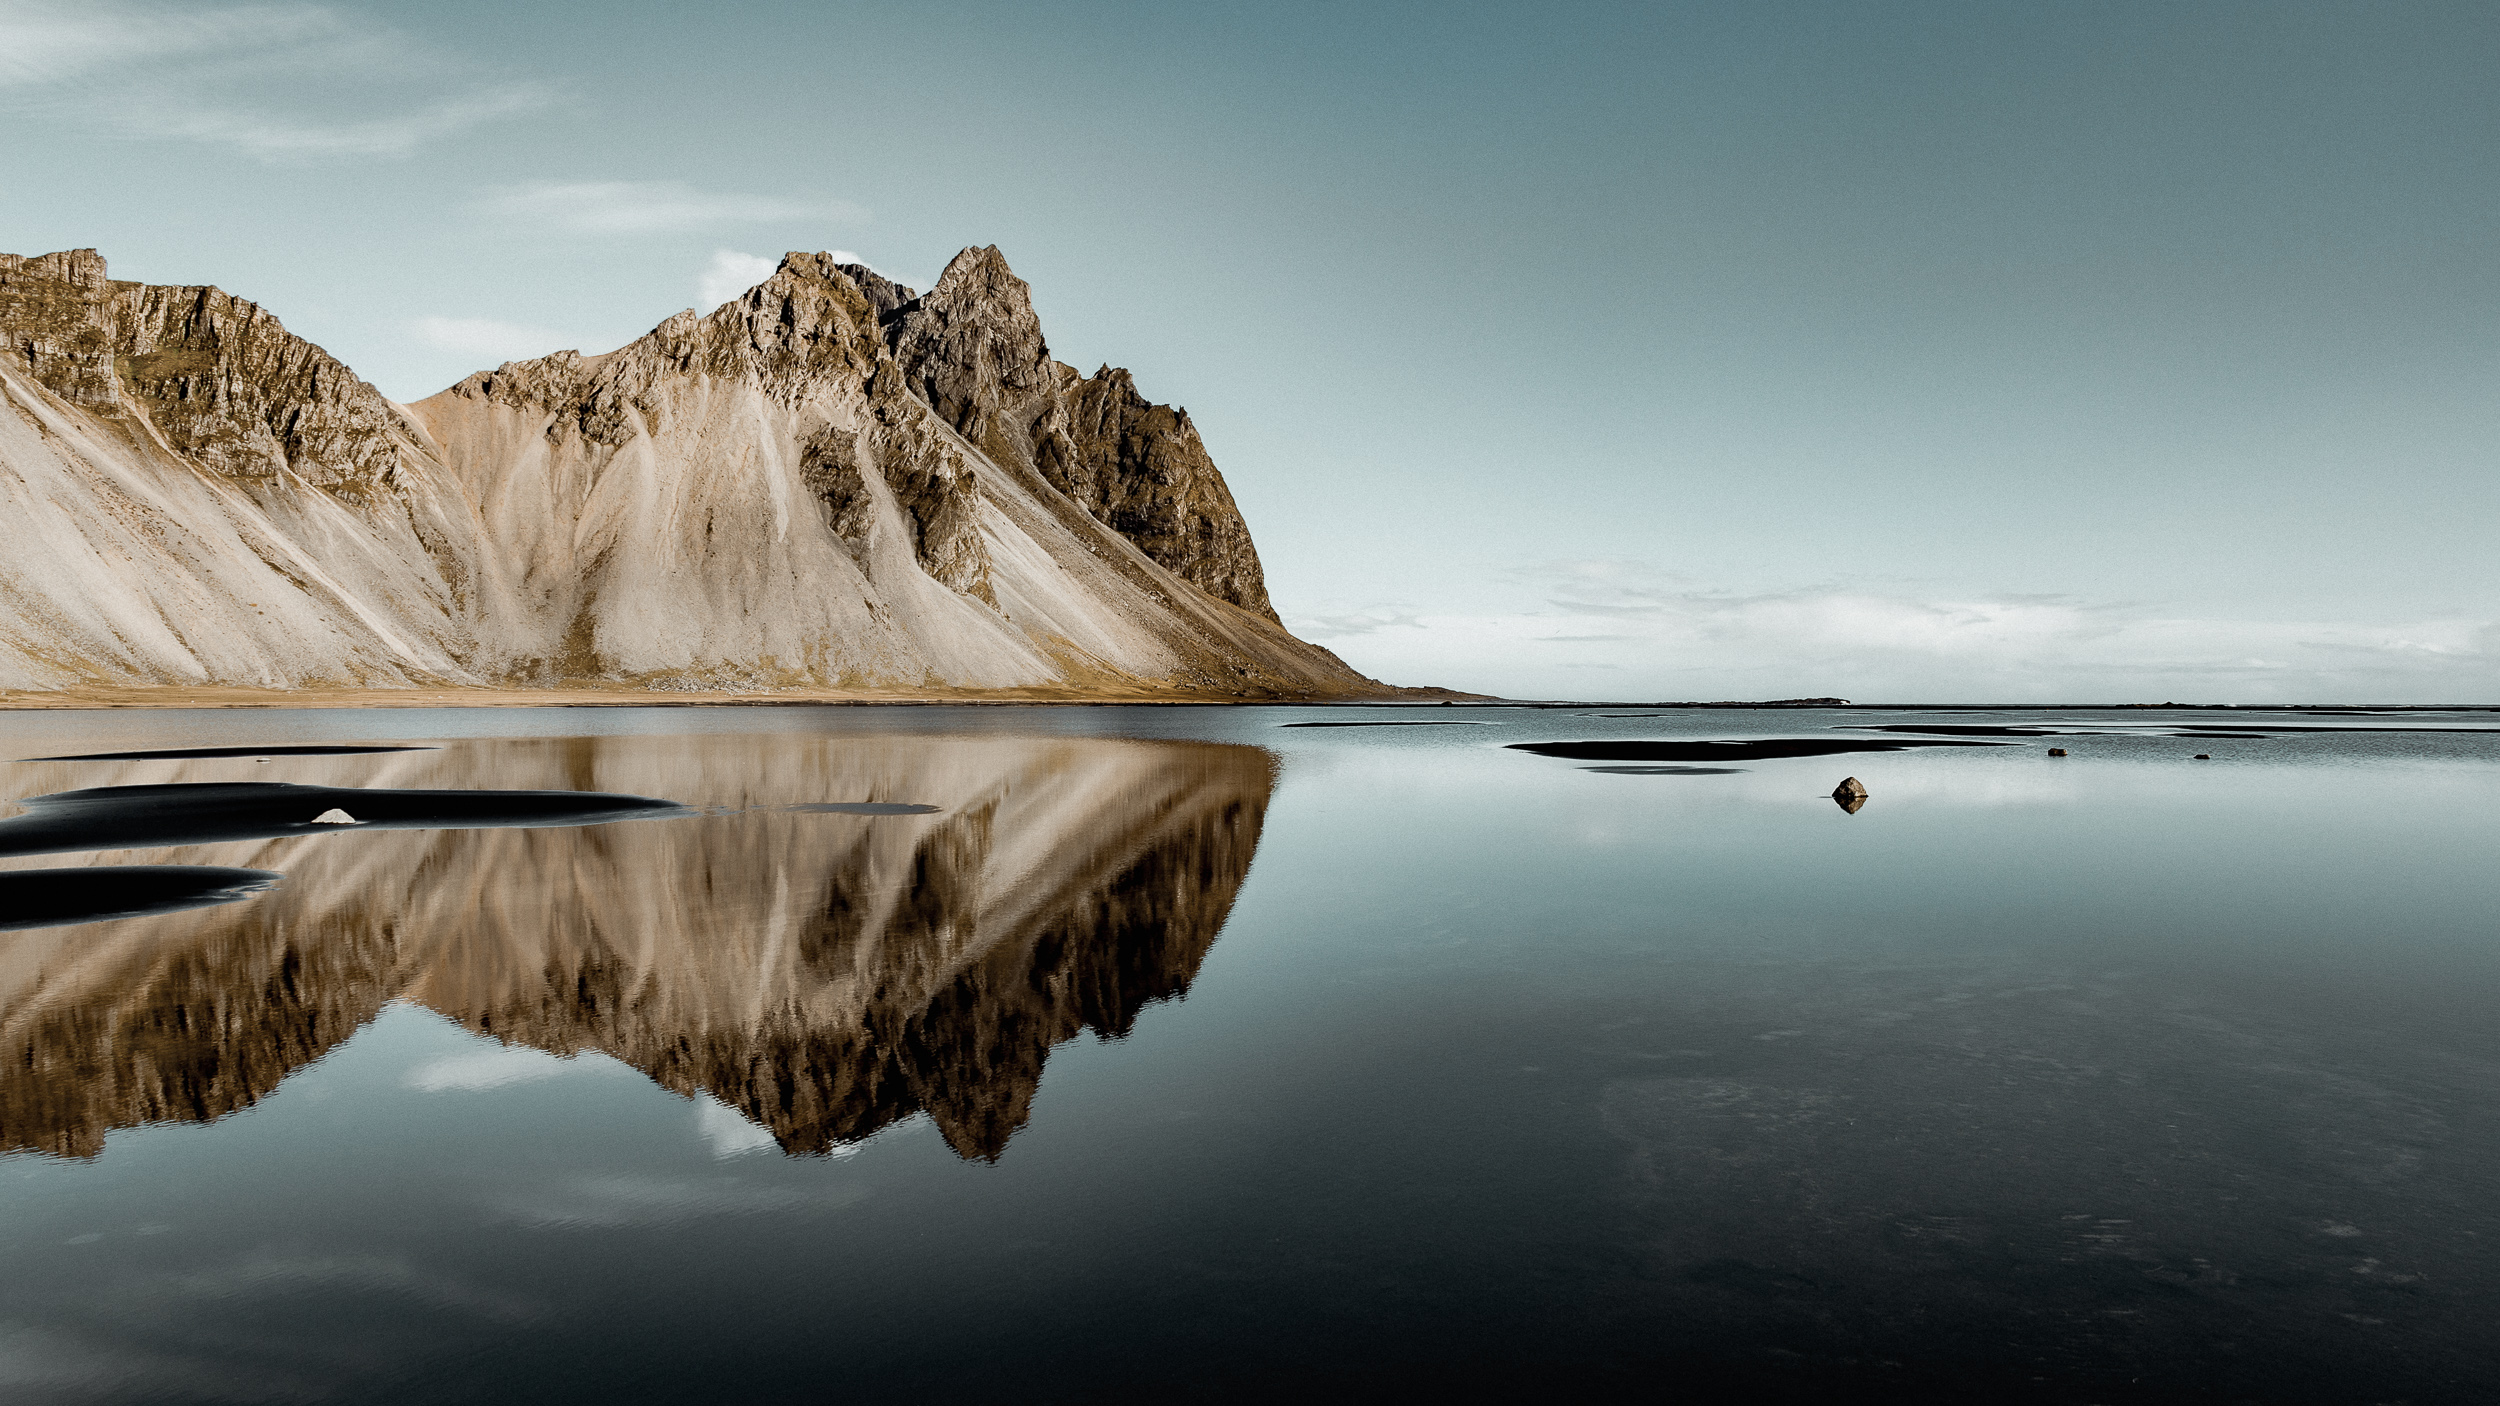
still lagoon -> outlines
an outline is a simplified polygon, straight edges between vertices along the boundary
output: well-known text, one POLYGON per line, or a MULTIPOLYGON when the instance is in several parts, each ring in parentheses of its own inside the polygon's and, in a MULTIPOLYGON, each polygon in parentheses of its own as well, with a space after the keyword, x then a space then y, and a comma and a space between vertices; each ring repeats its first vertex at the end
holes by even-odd
POLYGON ((0 712, 0 823, 0 1399, 36 1402, 1471 1399, 2490 1402, 2500 1383, 2500 712, 1812 711, 1246 706, 0 712))

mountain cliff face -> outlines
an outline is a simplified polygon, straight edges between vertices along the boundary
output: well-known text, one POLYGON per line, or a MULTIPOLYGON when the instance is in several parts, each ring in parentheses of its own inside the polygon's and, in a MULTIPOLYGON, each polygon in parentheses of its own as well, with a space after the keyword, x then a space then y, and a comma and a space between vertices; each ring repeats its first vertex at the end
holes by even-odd
POLYGON ((511 362, 409 407, 393 403, 256 306, 216 290, 113 282, 93 250, 0 259, 0 512, 28 528, 0 543, 0 688, 219 683, 279 687, 596 683, 663 689, 1041 690, 1118 695, 1349 696, 1385 691, 1278 625, 1246 526, 1185 413, 1146 402, 1123 370, 1086 378, 1050 357, 1026 288, 995 249, 968 249, 925 295, 824 255, 791 254, 769 280, 707 315, 683 312, 619 351, 511 362))
POLYGON ((1263 572, 1245 522, 1185 411, 1145 401, 1126 369, 1103 367, 1092 378, 1079 378, 1072 366, 1060 370, 1077 456, 1064 482, 1054 479, 1054 485, 1174 573, 1211 594, 1276 619, 1267 597, 1263 572))
POLYGON ((912 389, 951 426, 997 463, 1033 469, 1094 520, 1109 526, 1166 569, 1215 597, 1276 620, 1246 525, 1184 412, 1148 403, 1137 393, 1129 372, 1105 367, 1091 380, 1049 356, 1026 284, 1014 276, 996 248, 967 249, 952 262, 933 291, 880 314, 889 343, 912 389))
POLYGON ((92 250, 27 259, 0 257, 0 519, 12 525, 0 547, 0 688, 225 681, 280 686, 477 679, 462 663, 475 644, 461 605, 462 565, 483 560, 482 525, 467 505, 441 495, 415 423, 316 347, 288 334, 259 307, 216 291, 110 282, 92 250))

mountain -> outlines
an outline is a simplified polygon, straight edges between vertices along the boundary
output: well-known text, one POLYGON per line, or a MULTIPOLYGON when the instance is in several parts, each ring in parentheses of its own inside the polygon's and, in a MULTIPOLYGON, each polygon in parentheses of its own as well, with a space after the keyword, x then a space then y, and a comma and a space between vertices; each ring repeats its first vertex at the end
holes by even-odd
POLYGON ((288 689, 466 686, 1020 694, 1024 696, 1354 697, 1393 693, 1282 628, 1245 522, 1186 412, 1146 401, 1125 369, 1083 374, 1051 357, 1025 285, 994 247, 962 252, 925 295, 823 254, 791 253, 769 279, 705 316, 689 309, 618 351, 508 363, 410 406, 394 403, 256 305, 213 288, 115 282, 94 250, 0 258, 0 518, 17 525, 0 547, 0 690, 222 685, 288 689))

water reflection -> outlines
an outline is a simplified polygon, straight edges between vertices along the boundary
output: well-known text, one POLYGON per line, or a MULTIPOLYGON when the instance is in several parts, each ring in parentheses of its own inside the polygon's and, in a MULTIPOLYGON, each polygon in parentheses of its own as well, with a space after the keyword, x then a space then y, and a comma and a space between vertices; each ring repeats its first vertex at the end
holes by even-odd
MULTIPOLYGON (((1272 781, 1268 754, 1250 747, 1089 739, 712 737, 504 741, 304 763, 327 785, 606 791, 679 800, 706 813, 586 828, 353 832, 94 854, 91 862, 205 865, 285 873, 274 891, 217 909, 0 935, 0 1148, 93 1157, 109 1129, 154 1121, 207 1121, 254 1102, 398 999, 416 1001, 497 1040, 559 1054, 603 1050, 681 1094, 706 1094, 764 1128, 786 1152, 823 1152, 925 1111, 960 1156, 992 1161, 1027 1119, 1049 1049, 1085 1030, 1122 1036, 1146 1004, 1183 993, 1226 919, 1257 844, 1272 781)), ((233 762, 162 762, 44 768, 44 789, 232 780, 233 762)))

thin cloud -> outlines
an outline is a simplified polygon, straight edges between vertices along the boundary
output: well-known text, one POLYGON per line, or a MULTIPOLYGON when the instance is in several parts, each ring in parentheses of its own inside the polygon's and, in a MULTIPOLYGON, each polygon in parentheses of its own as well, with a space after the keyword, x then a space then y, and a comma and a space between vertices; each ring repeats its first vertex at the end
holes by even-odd
POLYGON ((485 318, 426 316, 415 319, 409 326, 420 341, 435 349, 493 363, 532 359, 565 349, 582 349, 583 340, 544 328, 485 318))
MULTIPOLYGON (((710 1147, 712 1155, 717 1161, 775 1149, 778 1145, 771 1132, 708 1094, 699 1092, 694 1096, 696 1133, 710 1147)), ((857 1145, 843 1145, 834 1151, 837 1158, 857 1155, 857 1145)))
POLYGON ((349 157, 405 157, 425 145, 495 121, 550 108, 562 98, 549 84, 487 70, 367 18, 312 3, 203 8, 127 3, 56 4, 53 0, 0 0, 0 107, 33 117, 107 128, 127 137, 182 140, 229 148, 271 163, 349 157))
POLYGON ((738 298, 748 290, 772 275, 778 266, 777 261, 768 257, 722 248, 714 251, 710 261, 697 279, 701 306, 714 307, 738 298))
POLYGON ((1409 610, 1389 607, 1377 607, 1366 610, 1332 615, 1296 615, 1287 622, 1293 633, 1307 640, 1320 641, 1363 637, 1398 628, 1421 628, 1424 624, 1423 617, 1409 610))
POLYGON ((541 89, 519 86, 437 102, 390 117, 339 124, 310 125, 283 115, 243 110, 151 113, 149 135, 231 145, 261 159, 367 156, 402 157, 435 140, 451 137, 494 120, 535 112, 548 106, 551 98, 541 89))
POLYGON ((490 215, 582 233, 626 234, 687 231, 784 220, 845 221, 861 218, 861 209, 845 202, 702 190, 682 181, 540 181, 501 187, 486 192, 478 204, 490 215))
POLYGON ((1598 602, 1556 597, 1549 602, 1555 607, 1568 613, 1581 615, 1631 617, 1658 615, 1669 608, 1663 603, 1657 602, 1630 603, 1598 602))

